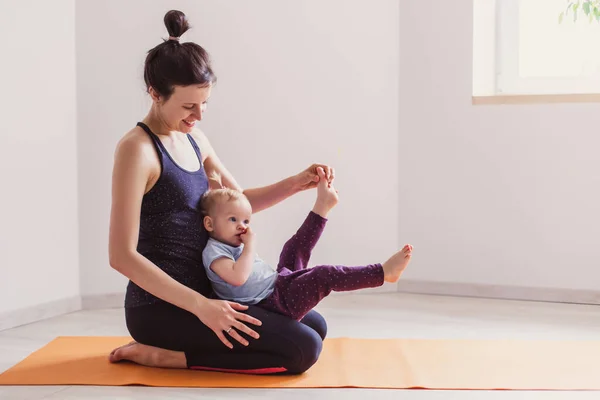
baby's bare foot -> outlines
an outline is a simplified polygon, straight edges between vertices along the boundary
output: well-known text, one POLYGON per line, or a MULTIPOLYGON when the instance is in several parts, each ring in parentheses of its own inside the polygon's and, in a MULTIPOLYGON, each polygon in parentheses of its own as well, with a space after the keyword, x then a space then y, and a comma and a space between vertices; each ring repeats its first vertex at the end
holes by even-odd
POLYGON ((159 348, 141 344, 133 341, 125 345, 117 348, 112 351, 109 356, 109 362, 114 363, 126 360, 142 365, 152 367, 175 368, 186 368, 186 359, 184 353, 159 348))
POLYGON ((391 257, 383 264, 384 274, 384 281, 393 283, 398 281, 402 273, 410 262, 413 248, 412 245, 406 244, 403 249, 395 254, 391 257))
POLYGON ((320 180, 317 186, 317 198, 314 206, 312 211, 317 214, 324 218, 327 218, 328 213, 336 206, 339 200, 338 193, 334 187, 332 183, 327 182, 325 174, 322 168, 320 168, 317 170, 320 180))

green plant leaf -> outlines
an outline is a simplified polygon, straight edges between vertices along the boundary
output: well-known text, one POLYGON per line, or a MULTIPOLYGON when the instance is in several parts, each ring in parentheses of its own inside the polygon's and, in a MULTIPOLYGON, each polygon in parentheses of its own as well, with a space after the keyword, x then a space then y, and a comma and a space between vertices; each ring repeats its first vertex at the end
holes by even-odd
POLYGON ((584 2, 582 6, 583 10, 587 16, 588 15, 590 14, 590 2, 588 1, 589 2, 584 2))
POLYGON ((580 13, 583 12, 588 18, 589 22, 591 22, 595 19, 600 23, 600 0, 565 0, 568 4, 564 11, 559 14, 558 19, 558 23, 561 24, 564 22, 564 18, 569 15, 569 11, 573 11, 573 21, 577 22, 580 13))

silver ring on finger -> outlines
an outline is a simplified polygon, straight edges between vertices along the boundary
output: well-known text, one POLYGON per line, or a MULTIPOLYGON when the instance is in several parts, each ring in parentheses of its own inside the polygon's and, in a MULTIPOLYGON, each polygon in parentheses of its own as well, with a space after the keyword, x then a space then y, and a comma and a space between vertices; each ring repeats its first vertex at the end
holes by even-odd
POLYGON ((232 329, 234 327, 230 327, 229 329, 225 331, 228 335, 229 333, 232 329))

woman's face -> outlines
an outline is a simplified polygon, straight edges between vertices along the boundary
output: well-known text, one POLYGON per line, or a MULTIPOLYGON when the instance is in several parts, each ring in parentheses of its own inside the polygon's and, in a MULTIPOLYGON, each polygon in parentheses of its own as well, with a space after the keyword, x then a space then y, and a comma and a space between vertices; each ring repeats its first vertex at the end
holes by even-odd
POLYGON ((158 95, 151 87, 150 94, 157 108, 159 116, 162 122, 169 130, 173 130, 185 133, 190 133, 193 129, 196 122, 202 120, 204 112, 206 111, 207 103, 211 93, 212 86, 201 86, 192 85, 188 86, 175 86, 173 94, 165 102, 163 97, 158 95))

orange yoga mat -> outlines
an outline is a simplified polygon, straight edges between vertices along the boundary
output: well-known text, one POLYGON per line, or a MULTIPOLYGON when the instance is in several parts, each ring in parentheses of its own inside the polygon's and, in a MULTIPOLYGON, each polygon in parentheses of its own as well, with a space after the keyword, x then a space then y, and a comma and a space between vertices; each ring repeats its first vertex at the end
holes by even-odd
POLYGON ((600 390, 600 341, 536 341, 369 339, 340 338, 326 339, 320 360, 307 373, 297 376, 262 376, 200 371, 150 368, 128 363, 110 364, 106 357, 114 347, 130 342, 129 337, 59 337, 18 364, 0 375, 0 385, 138 385, 172 387, 314 388, 327 387, 460 389, 569 390, 600 390))

